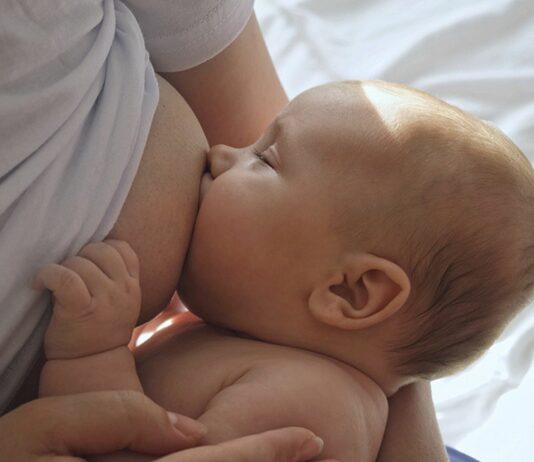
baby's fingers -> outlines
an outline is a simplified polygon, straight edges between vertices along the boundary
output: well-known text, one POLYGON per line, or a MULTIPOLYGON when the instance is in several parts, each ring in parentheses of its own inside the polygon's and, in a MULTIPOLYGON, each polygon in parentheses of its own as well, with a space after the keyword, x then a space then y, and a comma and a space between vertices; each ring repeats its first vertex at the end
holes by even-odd
POLYGON ((38 271, 34 280, 33 286, 36 290, 46 288, 53 292, 56 302, 63 306, 86 306, 90 303, 91 297, 86 285, 77 273, 63 266, 56 264, 48 264, 38 271))
POLYGON ((131 246, 127 242, 113 239, 106 239, 104 242, 114 248, 120 254, 129 273, 132 277, 139 278, 139 259, 137 255, 131 246))

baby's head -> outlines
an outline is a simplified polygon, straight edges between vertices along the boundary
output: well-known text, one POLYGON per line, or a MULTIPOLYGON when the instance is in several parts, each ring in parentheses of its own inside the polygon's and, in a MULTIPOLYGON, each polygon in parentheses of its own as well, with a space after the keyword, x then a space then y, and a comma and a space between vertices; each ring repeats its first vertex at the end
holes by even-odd
POLYGON ((311 89, 294 99, 254 145, 239 149, 218 145, 208 153, 209 172, 204 175, 201 188, 201 202, 190 249, 179 290, 189 308, 208 321, 267 341, 318 351, 358 367, 388 387, 416 377, 432 378, 452 372, 474 359, 492 343, 507 323, 527 301, 534 286, 534 177, 532 166, 510 140, 492 126, 422 92, 397 85, 376 81, 335 83, 311 89))

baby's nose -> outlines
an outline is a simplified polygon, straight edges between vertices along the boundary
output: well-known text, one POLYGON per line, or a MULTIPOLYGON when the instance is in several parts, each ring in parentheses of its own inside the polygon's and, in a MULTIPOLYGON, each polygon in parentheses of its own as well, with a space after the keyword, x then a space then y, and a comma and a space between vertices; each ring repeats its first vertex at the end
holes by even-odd
POLYGON ((209 170, 213 178, 215 178, 229 169, 236 163, 239 155, 239 150, 226 145, 220 144, 212 147, 208 152, 207 157, 209 170))

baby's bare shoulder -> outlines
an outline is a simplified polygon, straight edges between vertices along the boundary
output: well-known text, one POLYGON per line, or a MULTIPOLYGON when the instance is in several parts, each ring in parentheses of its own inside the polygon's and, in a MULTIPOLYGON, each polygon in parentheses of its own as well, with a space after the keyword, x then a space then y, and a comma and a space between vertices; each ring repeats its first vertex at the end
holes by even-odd
POLYGON ((200 324, 185 328, 176 336, 147 355, 140 365, 140 374, 146 393, 169 409, 197 418, 210 428, 205 444, 217 443, 250 434, 288 426, 298 426, 309 428, 325 440, 324 457, 345 461, 360 460, 375 460, 381 441, 387 418, 387 400, 376 384, 359 371, 333 359, 303 350, 271 344, 237 336, 227 331, 200 324))
POLYGON ((379 449, 387 418, 387 399, 376 384, 359 371, 329 358, 306 351, 258 342, 251 342, 247 347, 256 349, 254 362, 250 364, 245 373, 215 396, 202 419, 208 424, 224 420, 227 424, 221 434, 214 430, 212 437, 220 441, 248 434, 288 426, 298 426, 309 428, 324 439, 325 445, 322 457, 345 461, 360 460, 375 460, 379 449))
POLYGON ((375 410, 387 412, 387 401, 384 394, 377 384, 364 374, 356 369, 338 361, 324 356, 302 350, 282 347, 277 351, 277 346, 267 345, 264 356, 252 366, 248 374, 250 378, 265 380, 283 380, 288 382, 290 377, 297 385, 314 393, 321 391, 309 385, 329 385, 323 390, 336 390, 340 395, 347 394, 361 405, 374 404, 379 407, 383 404, 384 408, 375 410))
POLYGON ((255 356, 254 349, 248 351, 242 339, 235 339, 224 330, 209 326, 195 319, 180 319, 178 322, 159 332, 144 344, 136 353, 137 370, 144 390, 147 395, 170 410, 195 418, 203 412, 207 404, 219 391, 237 380, 248 368, 255 356))

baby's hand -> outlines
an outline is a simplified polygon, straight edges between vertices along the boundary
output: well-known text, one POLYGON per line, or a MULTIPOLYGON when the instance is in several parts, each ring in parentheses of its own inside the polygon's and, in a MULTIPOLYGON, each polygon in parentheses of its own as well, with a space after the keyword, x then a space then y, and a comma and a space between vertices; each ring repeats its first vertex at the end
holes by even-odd
POLYGON ((95 354, 128 344, 139 315, 141 300, 141 294, 139 282, 139 262, 136 254, 126 242, 114 240, 109 240, 102 242, 89 244, 82 249, 79 254, 64 261, 61 265, 49 264, 39 270, 36 276, 34 286, 39 289, 46 288, 52 291, 55 299, 52 318, 45 339, 45 352, 48 359, 59 359, 74 358, 95 354))

